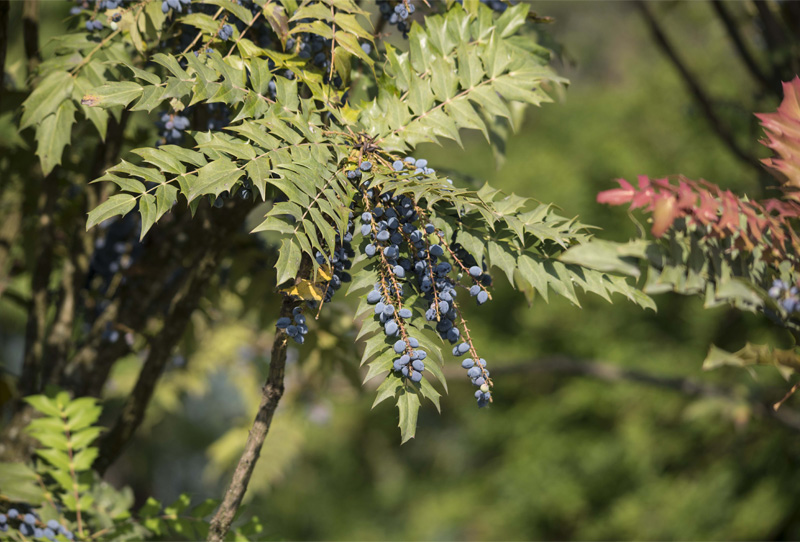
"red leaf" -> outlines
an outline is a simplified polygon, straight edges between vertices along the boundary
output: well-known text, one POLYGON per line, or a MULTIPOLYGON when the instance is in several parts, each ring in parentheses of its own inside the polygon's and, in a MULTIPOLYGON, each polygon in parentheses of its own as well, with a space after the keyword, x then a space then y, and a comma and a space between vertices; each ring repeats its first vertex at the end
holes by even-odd
POLYGON ((673 223, 679 214, 679 210, 677 206, 677 201, 675 197, 671 195, 660 194, 654 204, 652 233, 657 237, 661 237, 673 223))
POLYGON ((631 201, 635 193, 635 191, 632 185, 623 179, 617 179, 617 182, 620 184, 621 188, 606 190, 597 194, 597 202, 612 205, 620 205, 631 201))

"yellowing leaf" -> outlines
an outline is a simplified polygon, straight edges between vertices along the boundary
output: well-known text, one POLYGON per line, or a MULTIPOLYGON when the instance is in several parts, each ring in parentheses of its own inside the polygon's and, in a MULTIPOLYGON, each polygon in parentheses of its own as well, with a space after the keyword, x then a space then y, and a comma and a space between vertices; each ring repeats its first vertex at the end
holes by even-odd
POLYGON ((298 284, 290 286, 282 291, 288 294, 302 299, 308 301, 319 301, 323 299, 327 288, 327 283, 314 283, 308 280, 301 280, 298 284))

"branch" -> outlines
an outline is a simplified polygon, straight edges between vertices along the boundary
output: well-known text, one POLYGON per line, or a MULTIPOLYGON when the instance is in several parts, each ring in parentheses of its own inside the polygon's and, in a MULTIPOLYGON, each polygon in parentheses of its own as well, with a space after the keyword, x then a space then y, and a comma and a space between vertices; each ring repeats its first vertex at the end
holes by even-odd
MULTIPOLYGON (((182 337, 206 288, 216 272, 231 235, 241 226, 252 206, 247 202, 236 200, 222 209, 208 209, 204 220, 201 214, 194 217, 194 223, 202 224, 194 238, 203 238, 204 242, 193 243, 200 249, 191 263, 183 281, 179 281, 179 289, 167 297, 170 302, 161 330, 150 342, 149 351, 134 388, 113 427, 102 439, 98 458, 93 467, 101 474, 116 460, 142 422, 147 408, 154 393, 157 384, 171 356, 172 352, 182 337)), ((98 372, 103 372, 103 378, 99 381, 92 375, 94 383, 91 391, 99 393, 112 364, 105 364, 98 372)), ((163 276, 165 267, 158 267, 163 276)), ((120 297, 132 295, 120 292, 120 297)))
POLYGON ((752 75, 764 88, 768 92, 775 94, 780 98, 781 94, 781 87, 779 83, 776 87, 775 81, 770 81, 758 65, 745 44, 736 22, 724 3, 720 0, 713 0, 712 4, 718 16, 721 20, 740 58, 752 75))
MULTIPOLYGON (((64 273, 68 273, 71 280, 64 277, 62 281, 62 295, 55 323, 47 338, 46 363, 43 379, 44 383, 56 383, 62 377, 61 373, 66 366, 68 352, 73 343, 72 328, 82 307, 81 303, 76 301, 76 292, 80 292, 85 286, 99 228, 88 231, 81 227, 73 228, 70 241, 71 246, 63 265, 64 273)), ((105 170, 116 161, 121 149, 125 127, 130 116, 129 111, 124 110, 118 123, 112 118, 107 131, 107 138, 96 147, 94 160, 89 169, 88 178, 93 179, 100 177, 105 170)), ((102 199, 104 187, 99 182, 85 187, 84 197, 80 200, 82 213, 86 213, 97 206, 102 199)), ((128 352, 120 350, 118 356, 128 352)))
POLYGON ((39 46, 39 0, 24 0, 23 8, 23 41, 25 54, 28 61, 28 76, 31 76, 41 61, 39 46))
MULTIPOLYGON (((288 338, 284 330, 277 329, 272 349, 269 374, 262 390, 261 401, 244 449, 222 501, 210 524, 208 541, 221 542, 225 539, 244 496, 271 424, 272 418, 284 391, 284 380, 286 353, 288 338)), ((280 316, 290 317, 293 309, 298 303, 288 296, 283 299, 280 311, 280 316)), ((295 283, 308 276, 311 268, 310 258, 306 255, 302 260, 295 283)))
POLYGON ((636 5, 640 10, 651 32, 656 43, 678 71, 682 78, 684 83, 699 106, 713 130, 735 156, 760 172, 762 168, 758 160, 740 147, 722 121, 717 115, 710 100, 693 75, 680 57, 675 49, 664 33, 647 4, 641 0, 637 0, 636 5))
POLYGON ((0 103, 2 103, 2 98, 5 86, 5 66, 9 33, 8 26, 10 6, 10 0, 0 0, 0 103))
POLYGON ((195 264, 185 288, 173 299, 169 312, 165 318, 165 324, 163 329, 150 344, 149 352, 136 383, 112 429, 101 439, 99 456, 94 465, 94 469, 102 476, 105 471, 118 457, 144 419, 145 412, 154 393, 156 385, 168 362, 173 349, 180 339, 198 303, 199 298, 217 266, 216 254, 209 254, 200 262, 195 264))
MULTIPOLYGON (((775 411, 770 404, 757 399, 744 397, 729 389, 687 378, 671 377, 662 376, 634 369, 629 369, 605 362, 575 360, 564 356, 552 356, 532 361, 521 362, 504 366, 496 367, 492 370, 492 377, 508 375, 551 373, 560 373, 570 375, 584 376, 608 382, 634 382, 650 386, 672 390, 691 397, 718 398, 738 402, 747 402, 755 413, 762 417, 772 418, 791 430, 800 432, 800 414, 784 409, 775 411)), ((454 378, 463 377, 463 372, 455 368, 447 368, 444 376, 454 378)))
POLYGON ((785 75, 787 80, 791 78, 793 71, 789 65, 794 55, 785 55, 786 41, 786 36, 780 24, 776 19, 767 3, 763 1, 755 1, 753 3, 763 24, 763 30, 762 34, 767 45, 770 51, 769 57, 773 64, 773 76, 775 80, 781 81, 785 75), (781 59, 786 59, 782 63, 781 59))
POLYGON ((47 314, 49 302, 48 287, 53 267, 55 236, 55 210, 58 191, 58 182, 52 174, 42 179, 44 201, 42 205, 38 221, 40 228, 37 244, 39 248, 31 283, 31 307, 28 314, 25 336, 25 346, 22 373, 19 386, 21 395, 30 395, 39 391, 43 355, 47 324, 47 314))

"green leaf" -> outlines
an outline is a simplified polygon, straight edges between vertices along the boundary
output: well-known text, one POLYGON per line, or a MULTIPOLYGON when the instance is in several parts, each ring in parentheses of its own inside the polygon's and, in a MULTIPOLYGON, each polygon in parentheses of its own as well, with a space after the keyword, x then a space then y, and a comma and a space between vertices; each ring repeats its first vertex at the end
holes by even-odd
POLYGON ((154 195, 146 193, 139 198, 139 212, 141 216, 141 223, 140 242, 155 222, 157 213, 156 208, 156 199, 154 195))
POLYGON ((74 122, 75 106, 71 101, 63 101, 54 114, 47 116, 37 127, 36 133, 37 145, 36 153, 40 158, 43 174, 48 175, 56 165, 60 165, 64 147, 70 143, 71 137, 71 129, 74 122))
POLYGON ((189 189, 186 195, 189 202, 200 196, 208 194, 212 194, 217 198, 222 192, 231 190, 236 182, 245 172, 231 160, 223 158, 214 161, 204 166, 198 170, 195 176, 185 178, 189 185, 189 189))
POLYGON ((134 208, 136 204, 136 199, 133 195, 127 194, 118 194, 113 196, 88 213, 88 218, 86 228, 87 230, 99 223, 112 217, 126 214, 134 208))
POLYGON ((628 243, 617 243, 593 238, 591 242, 578 245, 570 248, 559 257, 562 262, 575 264, 607 272, 619 273, 635 277, 639 277, 641 273, 636 260, 645 257, 645 253, 648 243, 644 241, 635 241, 628 243))
POLYGON ((46 501, 46 490, 38 484, 38 477, 34 471, 23 463, 0 463, 0 494, 6 499, 13 502, 18 501, 29 503, 33 505, 39 505, 46 501))
POLYGON ((28 396, 23 399, 38 411, 45 415, 55 417, 60 419, 62 415, 62 412, 55 400, 44 395, 37 395, 33 396, 28 396))
POLYGON ((302 258, 302 254, 299 246, 289 239, 283 239, 281 243, 281 247, 279 251, 279 256, 275 266, 277 273, 276 285, 280 285, 287 281, 296 277, 302 258))
POLYGON ((81 100, 81 104, 91 107, 96 107, 127 106, 130 102, 142 95, 143 87, 137 83, 128 81, 122 81, 120 82, 114 82, 103 85, 86 94, 81 100))
POLYGON ((67 71, 55 70, 43 78, 23 104, 24 111, 21 120, 20 129, 38 124, 46 117, 54 113, 64 100, 69 99, 73 88, 73 79, 67 71))
POLYGON ((406 442, 415 436, 418 414, 420 403, 419 395, 409 385, 400 390, 397 400, 397 406, 399 413, 399 421, 398 425, 401 431, 401 444, 406 442))

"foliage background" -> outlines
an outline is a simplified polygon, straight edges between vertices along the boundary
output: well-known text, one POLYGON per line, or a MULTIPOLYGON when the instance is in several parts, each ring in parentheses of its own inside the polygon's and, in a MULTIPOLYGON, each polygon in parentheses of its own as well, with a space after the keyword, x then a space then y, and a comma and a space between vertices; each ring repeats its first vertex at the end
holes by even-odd
MULTIPOLYGON (((747 403, 687 396, 673 389, 630 382, 615 383, 536 370, 536 363, 561 358, 606 362, 666 377, 690 377, 777 402, 787 386, 773 369, 757 370, 757 380, 732 368, 703 374, 701 364, 710 343, 735 351, 747 340, 781 345, 786 340, 755 317, 723 309, 703 310, 700 299, 658 296, 659 313, 644 312, 620 299, 613 306, 591 298, 582 298, 583 311, 558 298, 529 308, 519 294, 498 287, 493 302, 469 314, 476 338, 491 355, 492 368, 508 367, 508 373, 495 379, 495 404, 481 412, 474 408, 469 383, 453 379, 440 414, 423 408, 415 440, 399 448, 394 409, 388 403, 371 410, 372 393, 359 390, 325 364, 325 350, 352 347, 353 333, 342 295, 329 317, 332 334, 313 329, 314 343, 290 352, 287 388, 251 486, 248 512, 260 515, 270 537, 277 539, 792 539, 800 538, 798 432, 752 414, 747 403)), ((498 170, 478 136, 465 140, 466 148, 429 146, 417 152, 438 169, 456 168, 509 191, 558 204, 566 215, 605 226, 605 237, 623 240, 636 234, 624 211, 598 206, 593 198, 615 178, 680 173, 759 197, 759 172, 741 165, 714 136, 670 65, 655 47, 638 13, 629 4, 609 2, 535 2, 534 12, 555 17, 543 36, 561 49, 557 71, 573 81, 562 102, 532 111, 519 136, 510 143, 506 163, 498 170)), ((278 303, 266 286, 262 297, 246 303, 223 287, 194 324, 187 357, 178 356, 159 388, 138 441, 108 473, 109 480, 133 484, 135 493, 169 502, 182 492, 218 496, 237 457, 256 405, 272 331, 257 327, 255 313, 278 303)), ((658 14, 695 72, 714 96, 728 104, 737 134, 757 153, 757 132, 750 112, 774 109, 777 103, 754 101, 751 85, 708 4, 665 4, 658 14)), ((0 299, 0 363, 11 375, 17 372, 25 316, 0 299)), ((116 371, 107 397, 122 398, 133 383, 140 361, 132 357, 116 371)), ((58 33, 68 6, 46 1, 43 11, 43 38, 58 33)), ((9 72, 24 74, 20 38, 9 48, 9 72)), ((248 277, 234 273, 233 291, 248 288, 248 277)))

